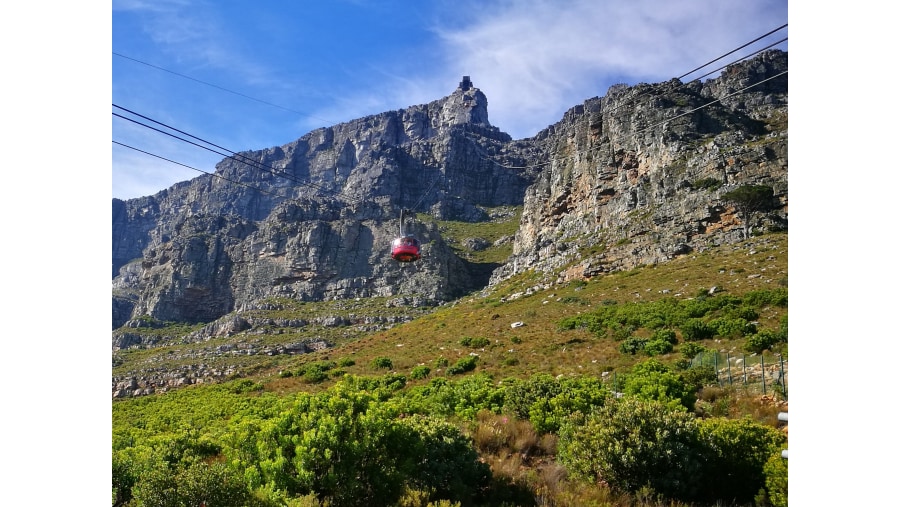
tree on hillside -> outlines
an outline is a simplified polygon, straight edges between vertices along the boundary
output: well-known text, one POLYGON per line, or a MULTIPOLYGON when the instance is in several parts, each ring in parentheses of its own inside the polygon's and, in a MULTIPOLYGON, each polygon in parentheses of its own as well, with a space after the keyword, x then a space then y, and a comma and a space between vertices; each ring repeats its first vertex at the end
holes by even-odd
POLYGON ((744 185, 721 195, 724 201, 732 203, 735 207, 743 223, 744 238, 749 240, 750 230, 750 220, 754 213, 762 211, 767 211, 773 208, 774 191, 772 187, 764 185, 744 185))

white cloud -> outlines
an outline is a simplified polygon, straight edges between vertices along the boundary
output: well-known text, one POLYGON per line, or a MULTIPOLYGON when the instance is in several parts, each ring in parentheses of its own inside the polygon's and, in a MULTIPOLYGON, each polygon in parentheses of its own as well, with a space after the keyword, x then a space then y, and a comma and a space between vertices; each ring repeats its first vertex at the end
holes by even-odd
POLYGON ((518 137, 534 135, 539 129, 559 120, 564 111, 592 97, 605 95, 609 87, 627 77, 629 84, 660 81, 678 76, 786 22, 786 0, 780 10, 766 12, 759 3, 724 3, 714 0, 633 1, 628 3, 590 0, 554 1, 533 0, 500 3, 497 10, 477 17, 473 23, 455 28, 440 28, 438 32, 445 43, 446 61, 452 62, 458 74, 470 75, 475 85, 488 95, 492 123, 518 137), (743 27, 742 33, 736 33, 735 27, 743 27))

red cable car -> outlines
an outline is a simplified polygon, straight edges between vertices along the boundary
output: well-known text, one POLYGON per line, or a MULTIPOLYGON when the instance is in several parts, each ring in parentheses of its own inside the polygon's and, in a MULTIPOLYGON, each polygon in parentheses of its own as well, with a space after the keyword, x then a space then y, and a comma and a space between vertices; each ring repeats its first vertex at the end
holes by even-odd
POLYGON ((394 239, 392 243, 391 255, 394 260, 405 263, 417 261, 421 258, 420 243, 412 234, 403 234, 403 212, 401 209, 400 226, 400 236, 394 239))
POLYGON ((393 240, 391 254, 392 258, 400 262, 413 262, 420 259, 420 245, 417 239, 411 235, 404 235, 393 240))

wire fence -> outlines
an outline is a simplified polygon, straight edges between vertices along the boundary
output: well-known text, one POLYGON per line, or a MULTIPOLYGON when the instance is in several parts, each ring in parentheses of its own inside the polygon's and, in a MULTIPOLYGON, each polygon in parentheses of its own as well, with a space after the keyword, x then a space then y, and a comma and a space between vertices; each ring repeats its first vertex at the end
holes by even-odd
MULTIPOLYGON (((716 373, 716 382, 720 387, 735 386, 742 388, 745 392, 768 396, 779 396, 786 402, 788 398, 788 362, 779 354, 740 354, 734 355, 727 352, 713 352, 709 351, 698 354, 691 362, 690 368, 709 367, 716 373)), ((610 376, 604 373, 603 380, 609 384, 611 390, 618 395, 623 387, 623 380, 613 372, 610 376)))
POLYGON ((786 401, 788 397, 788 362, 779 354, 743 354, 733 355, 729 353, 713 352, 704 352, 693 358, 691 368, 706 366, 712 367, 716 373, 717 381, 720 386, 742 386, 751 391, 764 395, 771 395, 780 394, 786 401))

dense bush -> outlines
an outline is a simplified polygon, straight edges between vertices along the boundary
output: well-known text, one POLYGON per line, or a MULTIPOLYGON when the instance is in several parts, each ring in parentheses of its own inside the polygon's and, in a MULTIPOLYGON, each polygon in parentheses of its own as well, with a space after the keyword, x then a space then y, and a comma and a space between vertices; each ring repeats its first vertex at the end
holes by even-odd
POLYGON ((487 346, 490 344, 490 340, 486 338, 482 337, 468 337, 468 336, 461 339, 459 343, 464 346, 474 348, 482 348, 487 346))
POLYGON ((520 419, 527 419, 532 408, 537 402, 554 398, 561 392, 562 387, 558 379, 545 373, 534 375, 527 379, 511 379, 504 381, 505 387, 505 408, 520 419))
POLYGON ((685 341, 698 341, 712 338, 715 334, 716 330, 705 322, 697 318, 686 320, 680 327, 682 336, 685 341))
POLYGON ((706 347, 696 343, 688 342, 682 344, 679 349, 683 357, 690 360, 694 359, 698 355, 706 351, 706 347))
POLYGON ((618 349, 621 353, 626 354, 634 355, 639 352, 643 351, 647 343, 646 339, 634 337, 630 337, 621 342, 618 349))
POLYGON ((420 380, 428 377, 431 371, 431 369, 427 366, 422 365, 418 365, 411 370, 410 375, 412 379, 420 380))
POLYGON ((714 331, 715 335, 725 338, 739 338, 757 332, 756 325, 749 322, 743 318, 722 317, 711 320, 708 324, 714 331))
POLYGON ((779 332, 767 330, 762 330, 757 333, 746 338, 744 350, 748 352, 757 354, 761 353, 765 350, 771 350, 773 346, 783 341, 782 336, 779 332))
POLYGON ((765 487, 773 504, 786 498, 786 464, 773 460, 773 456, 779 456, 786 437, 777 430, 748 419, 732 420, 722 418, 698 419, 689 413, 658 402, 626 397, 610 401, 587 415, 574 417, 563 425, 560 431, 558 458, 575 478, 595 483, 606 482, 613 489, 633 493, 646 490, 670 498, 714 503, 724 501, 738 505, 752 504, 759 491, 765 487))
MULTIPOLYGON (((621 341, 630 338, 640 328, 656 331, 681 330, 684 341, 695 341, 709 339, 719 335, 725 337, 739 337, 757 332, 755 325, 750 323, 759 318, 759 309, 768 306, 787 306, 787 288, 777 288, 772 290, 753 291, 742 297, 725 294, 710 295, 708 289, 699 289, 696 297, 686 300, 667 298, 646 303, 604 304, 590 312, 561 319, 557 325, 559 330, 585 329, 601 338, 611 338, 621 341)), ((622 353, 633 353, 637 349, 632 342, 622 353)))
POLYGON ((477 413, 484 410, 499 413, 503 407, 505 398, 503 390, 496 385, 491 377, 485 374, 473 374, 451 381, 444 377, 433 378, 426 385, 414 387, 405 391, 403 397, 395 401, 401 405, 401 410, 406 413, 418 413, 448 417, 456 417, 472 421, 477 413))
POLYGON ((781 452, 769 458, 763 468, 763 472, 765 477, 765 487, 769 504, 773 507, 788 507, 788 467, 787 460, 781 457, 781 452))
POLYGON ((477 362, 477 356, 468 356, 459 359, 454 365, 448 367, 447 372, 448 374, 455 375, 465 373, 474 370, 476 366, 477 362))
POLYGON ((761 290, 748 292, 743 298, 746 304, 759 308, 771 305, 771 306, 788 307, 788 293, 787 288, 780 287, 772 290, 761 290))
POLYGON ((666 354, 672 352, 674 349, 674 345, 670 342, 663 339, 650 339, 644 346, 644 352, 650 356, 654 356, 666 354))
POLYGON ((372 505, 392 505, 401 494, 405 478, 411 473, 413 456, 405 453, 410 449, 410 432, 396 423, 397 413, 384 403, 377 403, 372 395, 347 388, 341 384, 336 388, 320 395, 300 395, 292 408, 273 419, 262 423, 258 431, 247 434, 250 445, 242 444, 227 451, 233 464, 245 470, 244 476, 250 479, 252 487, 268 486, 294 496, 314 494, 321 500, 327 499, 333 506, 358 505, 359 499, 368 498, 372 505))
POLYGON ((558 432, 562 424, 574 413, 586 413, 599 406, 603 405, 610 396, 609 390, 604 386, 600 380, 592 377, 576 377, 572 378, 565 378, 559 381, 559 392, 551 398, 538 398, 531 405, 528 412, 528 418, 537 432, 541 434, 558 432))
POLYGON ((133 490, 134 500, 143 507, 191 507, 202 505, 228 507, 246 507, 251 505, 251 495, 242 478, 223 464, 214 464, 210 465, 200 462, 173 471, 169 466, 161 465, 153 468, 144 474, 133 490))
POLYGON ((656 329, 651 337, 651 340, 661 340, 669 343, 673 345, 677 344, 678 341, 676 332, 674 330, 666 328, 656 329))
POLYGON ((649 401, 657 401, 667 404, 671 407, 693 410, 696 399, 694 386, 687 383, 681 375, 672 371, 669 367, 654 359, 650 359, 636 365, 625 378, 623 389, 624 394, 649 401))
POLYGON ((714 367, 710 365, 701 365, 684 370, 681 375, 685 382, 696 391, 703 387, 711 385, 718 385, 718 376, 714 367))
POLYGON ((372 360, 372 367, 382 369, 389 369, 393 368, 393 364, 390 358, 383 357, 378 357, 372 360))
POLYGON ((702 480, 703 463, 696 418, 685 411, 673 409, 659 402, 641 400, 625 397, 605 404, 583 418, 573 417, 561 427, 558 448, 558 459, 573 477, 596 484, 603 481, 615 490, 633 493, 646 488, 670 498, 689 499, 695 497, 702 480))
POLYGON ((403 451, 413 457, 413 469, 409 475, 408 485, 414 489, 428 492, 428 501, 445 500, 458 501, 468 505, 490 481, 490 468, 479 460, 471 439, 463 435, 459 428, 443 420, 423 415, 415 415, 400 420, 398 424, 409 429, 412 437, 408 448, 403 451))
POLYGON ((759 490, 765 487, 764 467, 769 459, 776 454, 780 457, 780 451, 786 439, 785 435, 773 427, 762 425, 748 418, 733 420, 721 418, 702 419, 699 427, 701 439, 704 445, 706 462, 704 494, 707 500, 727 499, 742 503, 750 503, 759 490))

